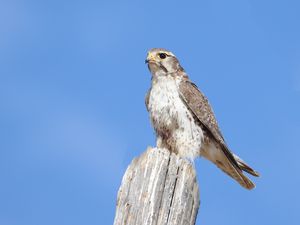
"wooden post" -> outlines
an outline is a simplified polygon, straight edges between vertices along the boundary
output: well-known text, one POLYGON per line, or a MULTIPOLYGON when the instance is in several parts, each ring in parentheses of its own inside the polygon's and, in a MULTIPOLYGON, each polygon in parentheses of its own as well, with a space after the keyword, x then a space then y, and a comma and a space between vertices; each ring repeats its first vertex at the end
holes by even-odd
POLYGON ((114 225, 194 225, 195 223, 200 202, 199 197, 199 190, 196 178, 196 173, 193 165, 189 161, 169 152, 167 149, 149 148, 139 157, 134 159, 127 169, 123 178, 118 194, 114 225))

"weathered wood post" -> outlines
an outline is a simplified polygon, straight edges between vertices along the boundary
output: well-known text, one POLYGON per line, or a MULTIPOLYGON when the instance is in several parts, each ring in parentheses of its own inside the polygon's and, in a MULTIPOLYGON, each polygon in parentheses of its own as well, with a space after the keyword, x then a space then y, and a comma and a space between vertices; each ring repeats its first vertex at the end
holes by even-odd
POLYGON ((123 178, 118 194, 114 225, 194 225, 196 218, 200 202, 199 197, 199 190, 196 178, 196 173, 193 165, 189 161, 169 152, 167 149, 150 148, 139 157, 134 159, 127 169, 123 178))

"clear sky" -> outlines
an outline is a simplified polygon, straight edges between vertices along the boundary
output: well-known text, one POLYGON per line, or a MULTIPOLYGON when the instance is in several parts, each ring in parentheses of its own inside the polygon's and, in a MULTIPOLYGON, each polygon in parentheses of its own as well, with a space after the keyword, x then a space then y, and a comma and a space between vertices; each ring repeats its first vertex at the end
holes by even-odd
POLYGON ((147 50, 154 47, 164 47, 175 53, 192 80, 200 87, 210 100, 222 131, 231 149, 261 173, 261 178, 253 179, 257 186, 253 191, 245 190, 210 163, 202 159, 196 160, 198 179, 200 184, 201 202, 197 223, 208 225, 299 224, 300 156, 299 144, 300 136, 300 2, 290 0, 227 0, 176 1, 172 0, 132 1, 72 1, 0 0, 0 7, 0 225, 105 225, 113 222, 117 192, 123 175, 131 160, 142 153, 147 147, 155 144, 155 138, 144 103, 144 97, 150 85, 150 74, 144 63, 147 50))

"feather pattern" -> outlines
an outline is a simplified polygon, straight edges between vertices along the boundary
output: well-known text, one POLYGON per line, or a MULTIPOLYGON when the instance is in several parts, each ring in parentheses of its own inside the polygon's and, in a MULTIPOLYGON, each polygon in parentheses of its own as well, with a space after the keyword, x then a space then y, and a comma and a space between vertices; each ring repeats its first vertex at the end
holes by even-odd
POLYGON ((151 121, 156 133, 158 147, 164 147, 183 157, 193 159, 199 155, 211 161, 227 174, 236 180, 239 184, 248 189, 256 187, 243 173, 243 171, 255 176, 260 175, 249 166, 241 159, 230 151, 220 130, 212 109, 207 99, 197 87, 196 85, 189 80, 188 76, 173 53, 161 48, 154 48, 149 51, 146 60, 149 69, 152 75, 152 85, 146 96, 145 103, 150 115, 151 121))
POLYGON ((204 144, 201 149, 201 155, 211 161, 215 164, 227 174, 236 180, 244 187, 248 189, 252 189, 256 186, 243 174, 242 170, 251 174, 258 177, 258 173, 251 168, 243 161, 238 157, 231 152, 227 146, 218 125, 212 109, 207 99, 196 86, 187 78, 179 83, 179 93, 182 100, 189 109, 198 120, 201 125, 205 131, 204 132, 207 138, 204 144))

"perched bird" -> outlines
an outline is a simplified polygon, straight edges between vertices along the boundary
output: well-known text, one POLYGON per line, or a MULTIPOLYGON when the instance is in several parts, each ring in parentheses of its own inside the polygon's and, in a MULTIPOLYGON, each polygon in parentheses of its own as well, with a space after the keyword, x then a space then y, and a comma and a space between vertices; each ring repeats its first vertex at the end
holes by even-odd
POLYGON ((179 155, 186 158, 193 159, 198 156, 202 156, 212 162, 234 179, 242 186, 247 189, 251 189, 256 186, 242 173, 244 171, 254 176, 259 176, 258 172, 255 171, 240 158, 230 151, 219 128, 211 107, 207 99, 192 81, 190 81, 188 76, 173 53, 164 49, 158 48, 154 48, 149 51, 145 62, 147 63, 152 76, 152 85, 148 92, 145 100, 147 109, 149 112, 151 121, 156 133, 157 139, 157 147, 166 148, 179 155))

